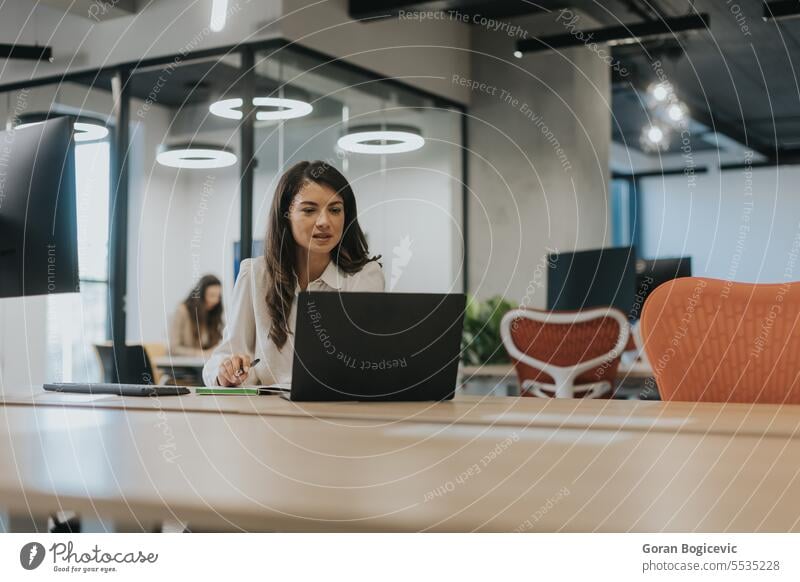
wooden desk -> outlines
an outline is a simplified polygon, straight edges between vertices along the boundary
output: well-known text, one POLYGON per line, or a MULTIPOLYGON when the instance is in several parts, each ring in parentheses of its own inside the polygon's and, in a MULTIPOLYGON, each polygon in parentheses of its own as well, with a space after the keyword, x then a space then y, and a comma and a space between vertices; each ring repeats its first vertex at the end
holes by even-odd
POLYGON ((354 531, 795 531, 800 530, 800 480, 796 479, 800 442, 795 436, 701 435, 655 431, 467 425, 418 422, 380 426, 352 419, 345 424, 298 417, 209 414, 5 405, 0 410, 0 504, 16 512, 48 512, 66 508, 86 515, 140 525, 171 518, 210 530, 354 531))
POLYGON ((103 395, 95 396, 47 392, 36 386, 0 395, 0 404, 60 408, 111 409, 150 412, 169 412, 256 416, 305 417, 341 422, 351 419, 382 426, 406 422, 493 425, 525 427, 652 431, 674 433, 743 435, 758 436, 790 436, 800 433, 800 405, 763 405, 611 400, 548 399, 509 397, 479 397, 458 395, 450 402, 392 403, 342 402, 330 403, 294 403, 275 396, 204 396, 193 394, 177 397, 144 398, 103 395))

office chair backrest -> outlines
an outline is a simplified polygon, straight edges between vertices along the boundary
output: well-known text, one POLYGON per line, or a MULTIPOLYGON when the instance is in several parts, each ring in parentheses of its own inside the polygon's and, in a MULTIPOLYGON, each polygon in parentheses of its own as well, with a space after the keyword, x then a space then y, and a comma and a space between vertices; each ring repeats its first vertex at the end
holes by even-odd
POLYGON ((124 367, 119 370, 119 378, 116 377, 117 366, 121 359, 119 355, 120 348, 114 349, 111 344, 95 344, 95 348, 98 355, 103 373, 103 381, 136 384, 152 384, 157 383, 156 375, 151 361, 145 348, 141 345, 128 345, 124 347, 126 354, 124 367))
POLYGON ((714 279, 687 277, 668 282, 658 287, 645 302, 641 323, 643 343, 654 372, 660 395, 665 400, 754 403, 800 403, 800 387, 797 382, 800 366, 800 283, 770 284, 739 283, 714 279))
POLYGON ((518 309, 507 312, 501 323, 501 337, 506 348, 515 363, 523 394, 546 397, 569 398, 576 396, 587 397, 609 396, 617 372, 620 356, 627 343, 629 335, 629 324, 624 314, 615 308, 595 308, 576 312, 552 312, 529 309, 518 309))

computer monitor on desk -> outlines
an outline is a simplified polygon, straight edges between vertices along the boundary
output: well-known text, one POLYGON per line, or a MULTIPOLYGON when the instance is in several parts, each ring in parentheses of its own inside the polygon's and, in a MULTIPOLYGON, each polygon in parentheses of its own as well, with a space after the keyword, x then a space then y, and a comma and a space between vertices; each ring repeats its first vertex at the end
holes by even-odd
POLYGON ((638 319, 641 313, 641 309, 648 296, 660 285, 673 279, 692 276, 692 264, 691 257, 676 257, 674 258, 642 259, 636 260, 636 283, 637 287, 635 304, 632 313, 632 319, 638 319))
POLYGON ((573 311, 599 307, 614 306, 628 315, 631 311, 634 303, 635 287, 635 251, 633 247, 616 247, 555 254, 548 255, 548 309, 573 311))
POLYGON ((20 129, 0 132, 0 298, 75 292, 79 291, 75 167, 74 156, 73 120, 63 116, 20 129))

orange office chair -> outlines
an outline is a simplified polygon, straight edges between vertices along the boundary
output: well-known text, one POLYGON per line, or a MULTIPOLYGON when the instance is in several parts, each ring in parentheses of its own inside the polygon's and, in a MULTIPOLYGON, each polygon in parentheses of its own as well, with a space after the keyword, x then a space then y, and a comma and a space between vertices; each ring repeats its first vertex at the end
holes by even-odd
POLYGON ((616 375, 620 357, 628 341, 630 327, 624 314, 615 308, 595 308, 576 312, 552 312, 529 309, 515 309, 506 313, 501 322, 501 337, 508 353, 514 361, 523 396, 533 396, 562 398, 583 397, 594 398, 610 396, 616 375))
POLYGON ((800 282, 780 284, 763 284, 741 283, 713 279, 688 277, 676 279, 659 286, 645 302, 641 320, 641 330, 645 349, 653 369, 662 400, 756 403, 800 403, 800 387, 797 382, 800 368, 800 282))

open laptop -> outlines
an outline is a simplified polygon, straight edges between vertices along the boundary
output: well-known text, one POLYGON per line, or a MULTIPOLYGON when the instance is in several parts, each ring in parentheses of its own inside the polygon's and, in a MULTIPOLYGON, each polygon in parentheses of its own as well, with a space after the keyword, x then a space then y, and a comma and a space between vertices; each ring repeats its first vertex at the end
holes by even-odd
POLYGON ((294 357, 290 400, 297 401, 362 400, 367 401, 438 401, 452 398, 456 387, 466 297, 462 294, 331 292, 304 292, 299 293, 294 340, 294 357))

